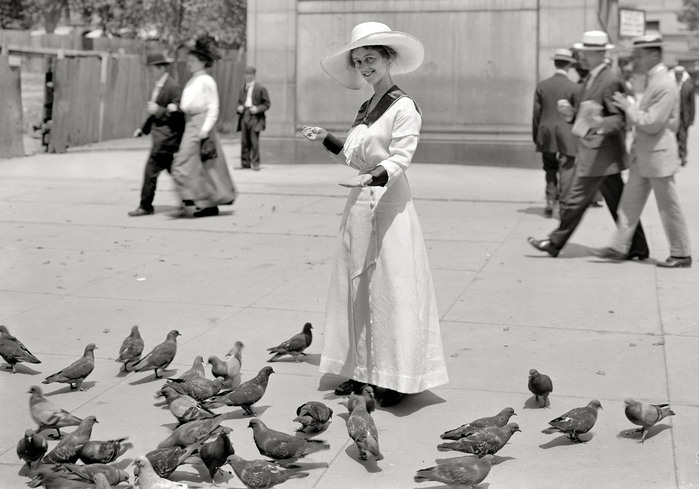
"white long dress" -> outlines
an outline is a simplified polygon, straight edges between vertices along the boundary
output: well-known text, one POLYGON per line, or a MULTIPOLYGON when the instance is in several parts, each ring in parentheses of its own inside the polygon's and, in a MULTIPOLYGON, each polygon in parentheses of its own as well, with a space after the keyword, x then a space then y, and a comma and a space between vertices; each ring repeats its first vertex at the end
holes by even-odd
POLYGON ((321 372, 336 374, 404 393, 416 393, 449 382, 444 360, 435 293, 422 233, 405 173, 417 146, 422 119, 412 99, 404 97, 397 99, 370 127, 360 124, 352 128, 341 153, 334 158, 358 169, 360 173, 367 173, 381 164, 390 176, 386 185, 351 189, 339 229, 339 246, 330 282, 326 308, 323 350, 319 367, 321 372))

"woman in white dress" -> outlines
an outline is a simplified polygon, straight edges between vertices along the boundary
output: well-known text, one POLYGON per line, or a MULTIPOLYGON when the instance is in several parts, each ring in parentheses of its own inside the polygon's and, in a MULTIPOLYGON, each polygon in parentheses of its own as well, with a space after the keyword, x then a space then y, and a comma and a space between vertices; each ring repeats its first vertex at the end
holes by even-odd
POLYGON ((184 87, 179 108, 185 114, 186 124, 181 143, 172 165, 172 176, 184 207, 182 216, 204 217, 219 215, 218 205, 232 204, 237 196, 215 129, 219 113, 219 101, 217 84, 212 76, 206 71, 219 58, 211 38, 203 38, 198 40, 187 56, 187 68, 193 74, 184 87), (201 154, 202 142, 208 138, 216 149, 216 157, 202 161, 201 154))
POLYGON ((392 30, 383 23, 368 22, 354 26, 350 43, 321 62, 322 67, 335 80, 347 88, 358 89, 368 83, 375 89, 372 98, 363 104, 344 142, 321 127, 305 127, 301 133, 309 140, 321 142, 335 160, 358 169, 358 176, 339 184, 351 188, 339 231, 339 246, 332 274, 326 307, 324 341, 319 371, 349 377, 334 390, 338 396, 356 392, 366 383, 381 387, 379 405, 386 407, 397 404, 407 394, 420 392, 447 383, 448 377, 443 353, 436 300, 424 242, 405 172, 410 163, 418 143, 422 118, 418 105, 394 84, 391 73, 405 73, 417 69, 423 61, 424 49, 420 41, 408 34, 392 30))

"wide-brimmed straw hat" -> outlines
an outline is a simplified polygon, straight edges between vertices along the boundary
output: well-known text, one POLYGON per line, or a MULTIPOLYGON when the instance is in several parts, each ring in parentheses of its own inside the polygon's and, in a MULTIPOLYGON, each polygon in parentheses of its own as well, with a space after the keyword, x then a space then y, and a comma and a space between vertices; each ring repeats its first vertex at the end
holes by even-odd
POLYGON ((555 61, 565 61, 570 63, 574 63, 577 61, 574 57, 570 49, 557 49, 551 59, 555 61))
POLYGON ((215 62, 221 58, 215 40, 209 36, 203 36, 196 39, 193 46, 189 47, 189 53, 199 55, 205 58, 211 62, 215 62))
POLYGON ((612 49, 616 46, 609 43, 608 34, 602 31, 588 31, 583 33, 582 39, 582 43, 576 43, 572 46, 577 50, 586 51, 602 51, 612 49))
POLYGON ((174 61, 166 57, 163 53, 159 52, 154 52, 156 53, 151 53, 147 54, 146 59, 146 65, 150 66, 155 65, 166 65, 170 64, 174 61))
POLYGON ((637 37, 632 39, 632 48, 636 49, 640 48, 663 47, 666 43, 663 42, 662 35, 658 34, 648 34, 646 35, 637 37))
POLYGON ((366 84, 366 80, 349 64, 348 54, 355 48, 378 45, 390 47, 397 52, 396 58, 391 65, 391 74, 398 74, 411 72, 417 69, 422 63, 424 59, 424 47, 418 39, 407 33, 391 30, 387 25, 377 22, 365 22, 355 26, 352 31, 349 43, 334 53, 321 61, 321 66, 329 76, 342 85, 351 89, 359 89, 366 84))

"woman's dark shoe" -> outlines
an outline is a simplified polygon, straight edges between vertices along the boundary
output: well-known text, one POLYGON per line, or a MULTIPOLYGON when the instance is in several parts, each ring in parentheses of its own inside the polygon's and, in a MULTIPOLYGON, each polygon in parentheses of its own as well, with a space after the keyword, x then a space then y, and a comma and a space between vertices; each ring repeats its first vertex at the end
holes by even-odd
POLYGON ((336 387, 334 393, 339 396, 346 396, 350 394, 360 392, 362 388, 365 384, 354 380, 353 379, 349 379, 336 387))
POLYGON ((405 394, 389 389, 385 389, 384 393, 379 402, 380 407, 389 407, 397 405, 403 398, 405 394))
POLYGON ((214 206, 215 207, 211 207, 203 208, 198 210, 193 213, 193 217, 197 218, 202 217, 215 216, 219 215, 219 211, 218 207, 214 206))

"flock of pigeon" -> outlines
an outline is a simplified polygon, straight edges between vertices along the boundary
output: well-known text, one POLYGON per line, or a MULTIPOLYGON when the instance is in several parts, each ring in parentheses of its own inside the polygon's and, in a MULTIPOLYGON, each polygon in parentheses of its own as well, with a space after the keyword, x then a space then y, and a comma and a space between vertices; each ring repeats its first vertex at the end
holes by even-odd
MULTIPOLYGON (((245 382, 241 381, 243 343, 237 342, 223 359, 213 356, 208 358, 214 380, 207 379, 202 356, 195 357, 192 368, 176 379, 168 378, 155 395, 164 399, 179 425, 151 451, 134 459, 135 485, 142 489, 169 489, 193 487, 166 479, 182 464, 205 464, 212 483, 218 471, 227 464, 248 489, 268 489, 293 478, 307 477, 309 472, 296 463, 306 455, 331 448, 327 442, 273 430, 256 416, 252 406, 264 396, 273 368, 264 366, 255 377, 245 382), (259 453, 269 460, 245 460, 236 454, 229 436, 231 429, 221 424, 236 411, 217 413, 212 409, 223 407, 241 407, 246 415, 253 416, 248 425, 259 453)), ((39 428, 26 430, 17 445, 17 454, 26 464, 30 487, 44 486, 50 489, 111 488, 129 482, 129 474, 112 463, 133 446, 125 438, 103 441, 91 440, 93 425, 99 422, 94 415, 80 419, 45 398, 40 386, 30 387, 29 412, 39 428), (77 425, 74 432, 63 435, 59 429, 77 425), (49 452, 48 437, 60 440, 49 452)), ((435 481, 457 488, 473 487, 486 479, 494 462, 494 457, 520 428, 509 419, 517 413, 508 406, 495 416, 480 418, 443 433, 440 438, 448 441, 438 445, 438 451, 457 451, 469 454, 417 471, 414 482, 435 481)), ((376 409, 374 387, 365 384, 359 394, 352 394, 341 403, 348 409, 347 432, 356 445, 361 460, 382 460, 377 428, 371 413, 376 409)), ((170 331, 164 341, 143 357, 144 345, 136 325, 122 343, 117 361, 125 372, 153 370, 156 378, 171 364, 177 351, 177 330, 170 331)), ((593 399, 586 406, 573 409, 550 421, 546 432, 563 432, 574 442, 584 442, 580 437, 594 427, 601 404, 593 399)), ((639 428, 642 444, 645 440, 649 429, 664 418, 675 414, 667 404, 654 405, 630 399, 624 399, 626 417, 639 428)), ((86 346, 83 356, 65 368, 46 378, 42 383, 62 382, 77 390, 94 369, 94 342, 86 346)), ((298 407, 294 421, 301 424, 297 431, 323 431, 333 415, 333 410, 319 401, 309 401, 298 407)), ((14 374, 18 362, 41 363, 6 327, 0 325, 0 354, 14 374)), ((274 355, 268 361, 275 361, 288 354, 296 362, 312 342, 311 324, 306 322, 302 332, 268 351, 274 355)), ((529 373, 528 387, 539 407, 549 407, 553 385, 550 377, 532 369, 529 373)))

